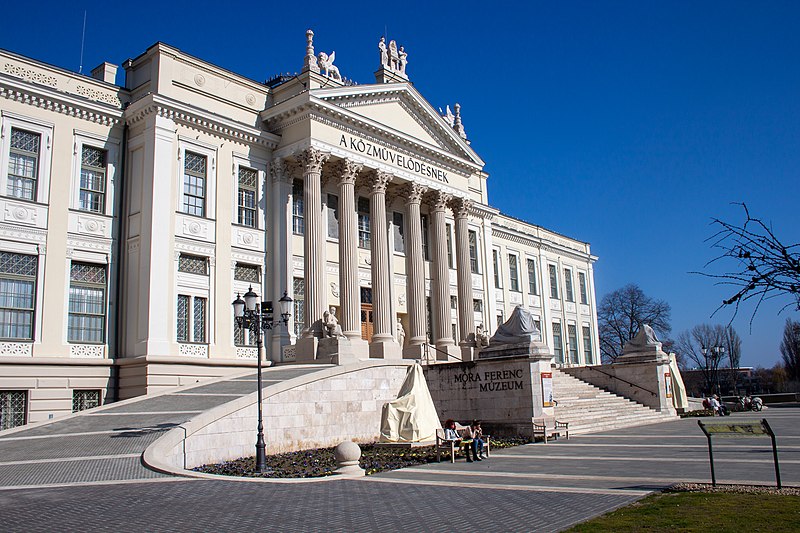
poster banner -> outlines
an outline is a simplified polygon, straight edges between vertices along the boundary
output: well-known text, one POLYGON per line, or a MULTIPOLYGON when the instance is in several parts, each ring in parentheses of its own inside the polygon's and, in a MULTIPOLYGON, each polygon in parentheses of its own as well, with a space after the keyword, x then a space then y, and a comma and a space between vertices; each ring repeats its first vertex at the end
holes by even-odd
POLYGON ((672 398, 673 394, 671 375, 668 371, 665 374, 665 382, 666 398, 672 398))
POLYGON ((543 398, 543 407, 551 407, 554 405, 553 396, 553 380, 551 371, 546 373, 541 373, 541 377, 543 398))

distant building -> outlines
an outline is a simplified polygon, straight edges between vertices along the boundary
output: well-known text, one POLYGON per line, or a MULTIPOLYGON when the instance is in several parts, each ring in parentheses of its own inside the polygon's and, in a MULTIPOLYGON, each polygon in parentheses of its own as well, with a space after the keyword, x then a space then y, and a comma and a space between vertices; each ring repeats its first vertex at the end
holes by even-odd
MULTIPOLYGON (((3 158, 0 170, 0 397, 2 428, 47 419, 117 398, 127 398, 252 367, 257 356, 253 337, 234 325, 230 301, 250 288, 276 302, 286 291, 294 300, 292 323, 266 340, 268 357, 276 362, 314 359, 322 314, 331 307, 359 357, 473 358, 477 325, 492 333, 518 304, 530 307, 559 365, 599 364, 593 257, 588 244, 504 215, 489 205, 484 163, 467 140, 458 105, 440 115, 407 80, 404 49, 382 55, 375 84, 355 85, 342 79, 330 58, 314 55, 310 32, 302 73, 258 83, 159 43, 125 64, 125 87, 115 86, 116 66, 104 62, 87 77, 3 50, 0 83, 3 158)), ((519 177, 519 193, 534 199, 536 186, 519 177)))

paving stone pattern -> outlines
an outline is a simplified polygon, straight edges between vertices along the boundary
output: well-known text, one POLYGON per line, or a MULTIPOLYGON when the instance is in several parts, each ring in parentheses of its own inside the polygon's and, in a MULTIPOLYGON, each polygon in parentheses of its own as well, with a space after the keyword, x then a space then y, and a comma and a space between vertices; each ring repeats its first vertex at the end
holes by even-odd
MULTIPOLYGON (((281 531, 558 531, 637 500, 649 492, 680 481, 709 482, 708 445, 694 418, 578 436, 566 440, 493 451, 491 459, 469 464, 460 457, 454 465, 448 461, 369 476, 358 480, 337 480, 312 483, 264 483, 181 479, 153 472, 142 466, 138 454, 168 429, 194 416, 162 413, 170 405, 179 405, 181 410, 195 410, 231 401, 230 396, 191 396, 183 391, 123 407, 128 412, 154 411, 155 415, 85 415, 0 438, 0 464, 0 478, 0 503, 3 531, 91 530, 96 531, 222 531, 247 529, 281 531), (136 456, 66 461, 73 457, 136 454, 136 456), (77 431, 113 431, 108 433, 79 436, 62 436, 77 431), (62 487, 43 486, 61 483, 70 485, 62 487)), ((714 440, 717 475, 720 482, 775 484, 770 439, 720 439, 714 440)), ((736 414, 725 421, 767 418, 777 434, 783 485, 800 486, 800 408, 774 408, 750 415, 736 414)), ((193 389, 190 393, 251 393, 255 385, 252 376, 193 389)), ((299 368, 267 369, 264 376, 276 381, 299 373, 299 368)))

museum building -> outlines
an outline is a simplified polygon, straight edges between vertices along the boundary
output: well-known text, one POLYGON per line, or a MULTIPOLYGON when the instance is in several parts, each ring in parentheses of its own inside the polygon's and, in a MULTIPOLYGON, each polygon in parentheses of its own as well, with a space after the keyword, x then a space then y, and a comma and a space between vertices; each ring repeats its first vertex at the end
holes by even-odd
POLYGON ((93 406, 248 369, 257 359, 254 337, 234 324, 231 301, 251 288, 276 304, 285 293, 294 300, 289 326, 275 328, 265 341, 266 357, 274 362, 341 362, 370 357, 454 361, 475 359, 482 340, 519 306, 529 307, 558 365, 599 364, 592 253, 588 244, 503 214, 489 204, 485 165, 468 140, 458 104, 439 113, 408 81, 405 49, 381 38, 374 84, 356 84, 341 77, 333 54, 314 53, 313 32, 308 31, 301 73, 257 83, 159 42, 124 64, 124 86, 116 86, 117 66, 105 62, 86 76, 0 50, 0 380, 0 429, 48 419, 93 406), (326 310, 339 320, 341 354, 322 351, 326 310))

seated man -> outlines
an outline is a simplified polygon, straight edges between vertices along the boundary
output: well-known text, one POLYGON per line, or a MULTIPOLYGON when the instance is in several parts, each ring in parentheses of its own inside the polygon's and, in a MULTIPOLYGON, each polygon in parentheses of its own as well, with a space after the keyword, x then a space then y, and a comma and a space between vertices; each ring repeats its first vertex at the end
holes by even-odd
POLYGON ((472 445, 473 441, 471 437, 472 433, 470 428, 466 428, 460 435, 456 427, 455 420, 449 419, 445 422, 444 427, 445 439, 449 441, 454 441, 456 445, 464 448, 467 462, 473 462, 473 460, 470 456, 470 451, 473 450, 472 445))
POLYGON ((478 420, 473 420, 471 427, 471 430, 473 439, 473 443, 472 447, 473 451, 473 455, 476 460, 480 461, 484 455, 483 451, 485 443, 481 426, 481 422, 478 420))

